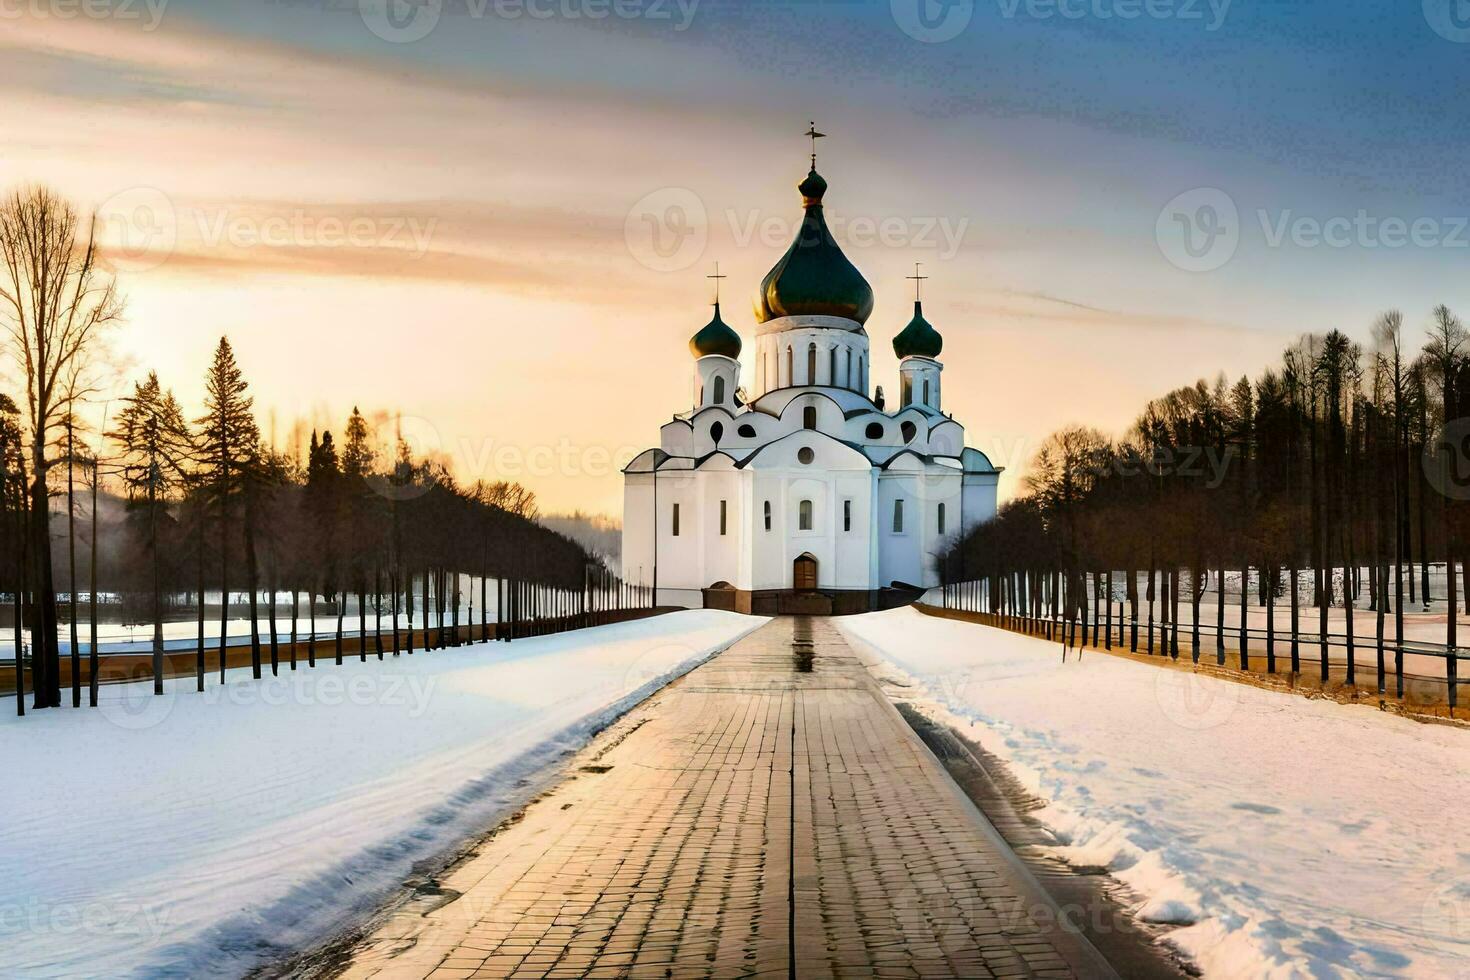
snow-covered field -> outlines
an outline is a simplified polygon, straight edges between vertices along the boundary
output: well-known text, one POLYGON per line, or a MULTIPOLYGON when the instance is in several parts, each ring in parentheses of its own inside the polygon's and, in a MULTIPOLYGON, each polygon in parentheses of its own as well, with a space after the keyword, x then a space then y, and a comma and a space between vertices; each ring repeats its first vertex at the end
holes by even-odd
POLYGON ((699 610, 553 636, 298 671, 258 682, 235 670, 228 684, 197 694, 192 677, 168 683, 166 696, 152 698, 150 684, 104 687, 99 710, 65 709, 0 720, 0 976, 236 976, 372 907, 418 861, 466 838, 525 797, 564 754, 669 680, 763 623, 763 619, 699 610))
POLYGON ((1170 937, 1210 977, 1470 977, 1470 731, 1417 723, 1365 707, 1317 701, 1095 653, 1062 661, 1059 647, 1040 640, 902 609, 837 621, 849 636, 877 653, 914 685, 913 697, 1003 759, 1048 805, 1036 814, 1059 838, 1063 856, 1077 864, 1106 866, 1142 896, 1144 917, 1186 924, 1170 937))

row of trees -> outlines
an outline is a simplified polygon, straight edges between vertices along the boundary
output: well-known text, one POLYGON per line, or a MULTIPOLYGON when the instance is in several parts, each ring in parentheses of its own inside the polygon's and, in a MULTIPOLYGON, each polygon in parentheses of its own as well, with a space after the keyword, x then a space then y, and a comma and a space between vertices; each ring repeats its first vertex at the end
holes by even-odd
POLYGON ((155 693, 163 691, 163 623, 182 595, 197 615, 197 684, 204 684, 206 589, 219 592, 219 666, 223 673, 232 592, 246 603, 253 674, 262 676, 261 619, 266 620, 272 666, 277 665, 276 597, 289 594, 293 638, 302 595, 314 620, 317 597, 335 602, 337 659, 341 660, 345 597, 355 595, 362 656, 367 654, 367 609, 391 617, 396 652, 400 612, 412 622, 416 598, 425 624, 432 603, 443 627, 447 606, 457 627, 463 578, 479 583, 481 611, 489 603, 489 581, 530 583, 531 592, 500 596, 497 601, 535 601, 539 586, 582 593, 590 578, 607 579, 580 546, 536 524, 535 496, 512 482, 459 485, 441 462, 414 458, 401 437, 380 453, 366 418, 354 408, 338 443, 331 432, 313 433, 305 461, 280 451, 262 439, 249 388, 227 339, 221 338, 206 376, 204 413, 193 420, 154 373, 136 383, 106 431, 92 434, 101 450, 84 450, 79 411, 101 391, 94 369, 107 327, 119 320, 122 307, 114 282, 99 270, 94 231, 84 230, 70 207, 45 189, 32 189, 0 202, 0 311, 16 376, 24 381, 24 404, 0 395, 0 572, 14 601, 18 681, 23 628, 33 638, 32 685, 35 708, 61 705, 60 616, 53 542, 65 535, 74 704, 79 703, 78 558, 80 495, 91 494, 89 554, 83 554, 89 578, 93 703, 96 697, 96 602, 101 568, 104 588, 149 596, 155 693), (126 498, 126 517, 112 567, 98 561, 98 501, 115 489, 126 498), (51 504, 64 497, 62 526, 56 526, 51 504))
MULTIPOLYGON (((1447 601, 1447 645, 1457 646, 1460 581, 1448 573, 1445 596, 1430 596, 1430 562, 1463 562, 1470 508, 1467 478, 1470 395, 1470 340, 1458 316, 1442 305, 1432 311, 1418 350, 1406 336, 1402 314, 1387 312, 1375 322, 1368 351, 1339 331, 1303 336, 1284 352, 1281 363, 1254 379, 1202 381, 1151 401, 1123 437, 1115 440, 1094 429, 1074 425, 1047 438, 1026 477, 1026 493, 950 548, 941 559, 946 582, 988 579, 993 600, 1080 623, 1086 637, 1090 582, 1110 591, 1117 570, 1135 622, 1144 601, 1152 624, 1155 600, 1162 599, 1161 622, 1178 623, 1182 587, 1193 610, 1192 651, 1200 656, 1200 598, 1211 575, 1222 584, 1227 571, 1259 570, 1255 600, 1267 609, 1268 669, 1275 671, 1274 597, 1290 596, 1290 670, 1300 671, 1301 585, 1317 611, 1322 679, 1327 680, 1328 610, 1340 603, 1348 636, 1348 683, 1356 683, 1355 608, 1364 598, 1375 621, 1380 690, 1384 684, 1385 618, 1395 616, 1394 637, 1402 637, 1405 603, 1447 601)), ((1217 614, 1217 659, 1225 662, 1223 587, 1217 614)), ((1243 586, 1239 645, 1242 669, 1249 667, 1243 586)), ((1402 694, 1402 644, 1395 642, 1396 676, 1402 694)), ((1470 565, 1464 571, 1463 591, 1470 596, 1470 565)), ((1452 696, 1456 663, 1449 657, 1452 696)), ((1167 642, 1177 653, 1178 629, 1167 642)))

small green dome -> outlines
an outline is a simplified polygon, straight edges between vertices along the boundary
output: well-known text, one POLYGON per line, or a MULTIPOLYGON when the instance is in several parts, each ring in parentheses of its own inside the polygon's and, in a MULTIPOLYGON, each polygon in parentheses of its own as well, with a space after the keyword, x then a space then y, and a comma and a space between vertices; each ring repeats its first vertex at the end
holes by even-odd
POLYGON ((722 355, 738 360, 742 347, 742 341, 737 332, 722 321, 720 314, 720 306, 718 301, 715 305, 713 319, 690 339, 689 346, 692 353, 697 358, 709 355, 722 355))
POLYGON ((930 358, 937 358, 943 350, 943 338, 923 316, 921 302, 916 301, 914 316, 910 323, 893 339, 893 349, 900 359, 910 356, 920 356, 930 358))
POLYGON ((871 314, 874 302, 873 289, 836 243, 825 221, 822 202, 828 183, 813 169, 799 186, 806 213, 796 239, 783 257, 764 279, 756 305, 756 315, 759 322, 795 315, 820 315, 844 318, 863 324, 871 314))

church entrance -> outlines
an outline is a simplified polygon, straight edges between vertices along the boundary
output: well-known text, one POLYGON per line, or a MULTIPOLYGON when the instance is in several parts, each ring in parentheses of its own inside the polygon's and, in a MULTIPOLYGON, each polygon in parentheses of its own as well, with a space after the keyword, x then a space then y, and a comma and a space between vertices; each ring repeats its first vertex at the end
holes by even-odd
POLYGON ((818 562, 811 554, 804 554, 793 561, 793 588, 797 591, 815 591, 817 587, 817 580, 818 562))

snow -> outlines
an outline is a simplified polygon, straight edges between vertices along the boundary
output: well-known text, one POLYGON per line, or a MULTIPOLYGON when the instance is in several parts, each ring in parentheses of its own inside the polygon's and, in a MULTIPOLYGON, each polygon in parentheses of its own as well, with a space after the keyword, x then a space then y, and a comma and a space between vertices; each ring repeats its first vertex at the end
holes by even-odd
POLYGON ((6 788, 0 802, 0 974, 11 976, 241 976, 259 963, 321 936, 374 907, 422 859, 443 852, 490 825, 542 785, 565 754, 664 684, 765 622, 761 619, 716 611, 690 611, 552 636, 307 669, 256 682, 240 670, 198 695, 193 677, 167 682, 165 696, 151 697, 151 683, 103 687, 100 709, 60 709, 0 720, 6 788))
POLYGON ((1059 855, 1078 865, 1104 866, 1141 896, 1142 918, 1181 924, 1169 937, 1208 977, 1470 977, 1470 732, 1449 726, 1421 724, 1367 707, 1314 700, 1093 652, 1063 662, 1058 644, 902 609, 836 621, 852 640, 882 658, 923 709, 964 732, 1001 759, 1048 805, 1035 813, 1057 838, 1059 855))

